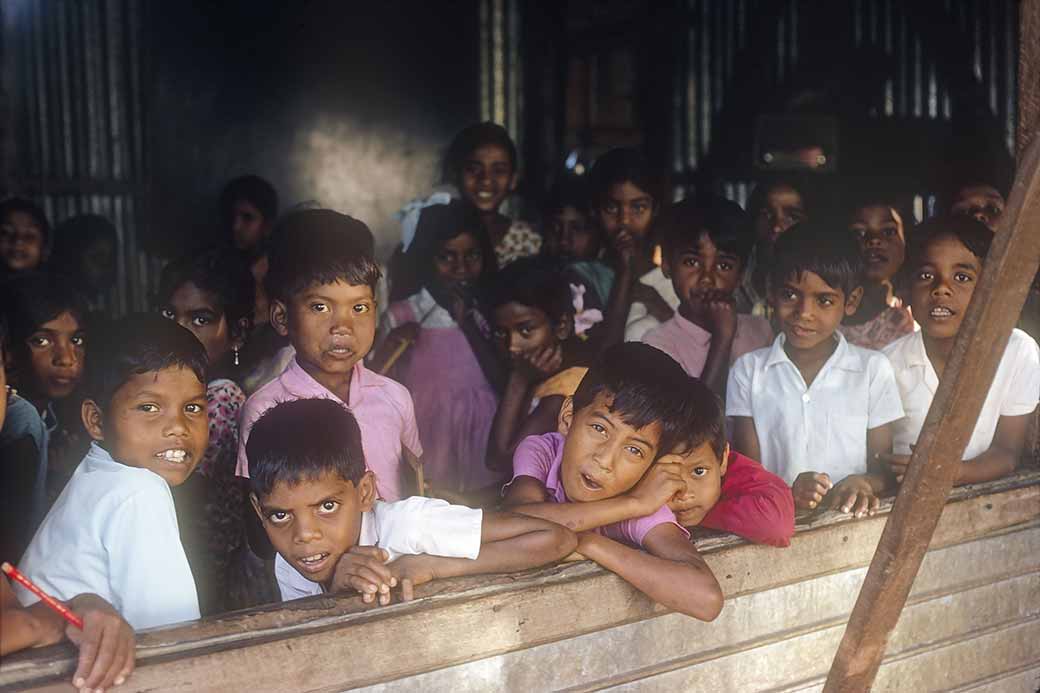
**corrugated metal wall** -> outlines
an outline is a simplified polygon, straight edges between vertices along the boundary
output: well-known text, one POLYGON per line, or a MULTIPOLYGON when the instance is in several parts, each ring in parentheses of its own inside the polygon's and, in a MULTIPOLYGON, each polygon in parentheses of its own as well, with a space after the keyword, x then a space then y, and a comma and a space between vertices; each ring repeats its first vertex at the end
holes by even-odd
POLYGON ((115 225, 120 239, 115 286, 103 298, 104 307, 114 315, 147 308, 150 278, 157 277, 158 261, 142 251, 138 236, 143 219, 147 174, 144 85, 146 78, 144 30, 146 3, 130 0, 4 0, 5 58, 12 62, 14 163, 8 177, 11 192, 26 195, 41 203, 54 225, 75 214, 92 213, 107 216, 115 225))

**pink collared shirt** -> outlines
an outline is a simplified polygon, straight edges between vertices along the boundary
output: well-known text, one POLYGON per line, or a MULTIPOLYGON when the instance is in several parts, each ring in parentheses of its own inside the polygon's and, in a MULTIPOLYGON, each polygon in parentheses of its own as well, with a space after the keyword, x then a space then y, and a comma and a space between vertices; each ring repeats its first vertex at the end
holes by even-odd
MULTIPOLYGON (((561 478, 562 459, 565 437, 557 432, 528 436, 518 446, 514 455, 514 475, 510 483, 520 476, 532 477, 543 483, 553 502, 562 503, 570 502, 566 494, 561 478)), ((662 524, 674 524, 688 537, 690 533, 677 523, 674 513, 665 505, 650 515, 625 520, 598 528, 594 531, 610 538, 637 547, 642 547, 645 536, 655 527, 662 524)))
POLYGON ((359 361, 354 367, 346 403, 311 377, 294 358, 279 376, 262 387, 246 400, 242 408, 239 429, 241 433, 238 450, 236 474, 242 477, 249 477, 246 445, 252 425, 266 410, 281 402, 311 398, 333 399, 345 405, 355 416, 362 434, 362 445, 367 467, 375 473, 377 490, 382 500, 397 501, 403 497, 402 474, 407 465, 402 465, 402 453, 407 450, 417 457, 423 455, 411 397, 406 388, 395 381, 370 371, 359 361))
MULTIPOLYGON (((673 318, 650 330, 643 336, 642 341, 668 354, 681 365, 688 375, 699 378, 704 370, 713 334, 681 316, 677 311, 673 318)), ((766 318, 738 313, 736 330, 731 347, 729 362, 731 366, 741 355, 770 345, 774 339, 772 329, 766 318)))

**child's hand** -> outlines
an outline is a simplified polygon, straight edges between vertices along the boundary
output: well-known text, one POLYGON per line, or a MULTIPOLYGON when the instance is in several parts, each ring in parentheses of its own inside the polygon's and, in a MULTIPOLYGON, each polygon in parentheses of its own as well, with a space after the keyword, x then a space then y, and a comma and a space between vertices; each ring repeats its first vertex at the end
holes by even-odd
POLYGON ((432 563, 431 557, 425 554, 403 555, 386 566, 391 570, 393 577, 401 586, 401 601, 411 601, 414 597, 414 588, 436 578, 432 563))
POLYGON ((84 626, 82 630, 70 625, 66 629, 66 637, 79 648, 77 668, 73 676, 73 685, 83 691, 100 691, 115 685, 121 685, 133 671, 135 659, 135 632, 107 601, 94 594, 81 594, 68 601, 69 607, 83 618, 84 626))
POLYGON ((804 472, 797 476, 792 486, 792 491, 796 507, 800 509, 815 509, 831 489, 833 485, 828 475, 824 473, 804 472))
POLYGON ((543 380, 559 371, 563 362, 562 348, 559 342, 519 354, 514 360, 514 366, 519 374, 529 381, 533 382, 543 380))
POLYGON ((877 457, 883 463, 887 465, 891 472, 895 475, 897 483, 901 484, 906 473, 911 457, 911 455, 901 454, 893 454, 879 453, 877 457))
POLYGON ((837 484, 830 492, 825 505, 827 509, 839 509, 843 512, 853 514, 857 519, 868 515, 873 516, 879 509, 880 501, 868 479, 861 475, 850 475, 837 484))
POLYGON ((380 605, 390 604, 390 589, 396 586, 397 582, 390 569, 385 563, 390 556, 385 550, 374 546, 354 546, 340 558, 332 580, 332 591, 340 591, 350 588, 361 593, 363 602, 372 603, 377 597, 380 605))
POLYGON ((634 236, 626 229, 622 229, 612 240, 612 244, 620 262, 622 271, 629 271, 633 268, 636 255, 636 245, 634 236))
POLYGON ((735 334, 737 325, 737 317, 735 301, 732 295, 722 291, 712 290, 705 293, 700 300, 703 313, 709 323, 712 335, 722 338, 732 339, 735 334))
POLYGON ((628 494, 632 498, 637 501, 638 512, 640 517, 654 513, 661 507, 669 503, 675 496, 684 492, 686 488, 686 484, 682 476, 682 466, 676 463, 659 462, 653 464, 644 476, 628 494))

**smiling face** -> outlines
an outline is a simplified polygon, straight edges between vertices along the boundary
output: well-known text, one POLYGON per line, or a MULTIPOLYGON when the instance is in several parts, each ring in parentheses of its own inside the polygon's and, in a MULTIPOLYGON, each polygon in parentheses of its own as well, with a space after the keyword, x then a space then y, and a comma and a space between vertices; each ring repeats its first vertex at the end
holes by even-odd
POLYGON ((600 223, 608 238, 613 240, 623 231, 628 231, 637 241, 645 238, 649 233, 655 213, 655 203, 653 197, 646 191, 629 181, 610 185, 605 197, 597 211, 600 223))
POLYGON ((913 315, 920 325, 925 337, 932 339, 951 339, 956 336, 969 304, 981 271, 981 261, 958 239, 952 235, 940 234, 933 238, 923 250, 920 259, 911 276, 911 302, 913 315))
POLYGON ((173 487, 183 483, 192 472, 206 450, 209 437, 206 388, 190 368, 176 366, 133 375, 113 394, 110 404, 104 410, 92 400, 85 400, 82 406, 83 423, 91 437, 100 442, 116 461, 129 466, 147 469, 161 476, 173 487))
POLYGON ((569 325, 561 323, 554 325, 547 314, 539 308, 515 302, 510 302, 498 306, 493 313, 494 328, 493 335, 500 350, 514 357, 545 347, 566 339, 569 325))
POLYGON ((762 207, 758 209, 754 222, 754 226, 757 239, 771 246, 781 234, 807 218, 804 201, 798 191, 786 185, 778 185, 770 189, 767 193, 762 207))
POLYGON ((805 271, 799 276, 792 276, 770 291, 770 301, 774 308, 777 320, 786 338, 786 347, 789 353, 793 350, 807 353, 830 349, 832 345, 832 336, 845 316, 855 314, 863 290, 857 286, 847 299, 842 289, 832 287, 814 272, 805 271))
POLYGON ((670 253, 668 260, 662 268, 671 279, 673 287, 681 302, 681 309, 689 320, 690 315, 699 313, 702 300, 708 292, 717 291, 732 294, 740 284, 743 270, 743 264, 739 256, 731 252, 719 250, 708 234, 701 232, 695 243, 678 247, 670 253))
POLYGON ((43 231, 32 214, 21 211, 15 211, 8 214, 0 223, 0 256, 8 271, 13 272, 30 271, 36 269, 45 259, 45 243, 43 231))
POLYGON ((32 333, 26 341, 30 370, 27 394, 38 406, 44 402, 61 399, 70 395, 81 380, 85 363, 85 334, 77 318, 70 312, 65 312, 45 323, 32 333))
POLYGON ((461 179, 461 193, 483 214, 495 214, 503 202, 516 186, 516 177, 513 164, 508 152, 500 146, 490 144, 474 149, 463 163, 461 179))
POLYGON ((315 479, 304 479, 295 484, 277 482, 269 495, 260 498, 251 493, 251 500, 273 546, 289 564, 309 580, 328 585, 342 556, 358 543, 363 512, 371 510, 375 499, 375 484, 372 472, 366 472, 357 485, 330 471, 315 479))
POLYGON ((167 304, 161 311, 163 317, 173 320, 193 333, 206 349, 208 363, 215 364, 231 349, 231 335, 224 311, 213 293, 201 289, 192 282, 184 282, 173 292, 167 304))
POLYGON ((966 216, 974 218, 982 223, 995 232, 1002 217, 1005 206, 1005 200, 999 191, 989 185, 972 185, 964 187, 957 191, 950 209, 950 213, 957 216, 966 216))
POLYGON ((859 243, 864 262, 866 279, 874 283, 889 281, 899 270, 905 260, 905 241, 903 220, 897 211, 886 205, 867 205, 856 210, 850 224, 850 229, 859 243))
POLYGON ((601 391, 588 406, 574 412, 571 398, 566 399, 561 409, 558 431, 566 436, 561 469, 561 479, 568 499, 575 502, 586 502, 611 498, 627 492, 640 480, 656 457, 661 433, 661 426, 655 422, 637 430, 624 422, 620 413, 610 411, 614 395, 601 391))
POLYGON ((444 242, 434 258, 434 272, 436 280, 447 287, 466 282, 472 282, 479 278, 483 270, 483 253, 475 234, 464 232, 444 242))
POLYGON ((721 495, 722 480, 728 464, 729 448, 727 443, 720 461, 709 440, 684 453, 672 453, 661 457, 659 462, 678 463, 682 469, 682 476, 686 484, 685 490, 669 502, 669 507, 675 514, 680 524, 687 527, 699 525, 706 515, 718 501, 721 495))

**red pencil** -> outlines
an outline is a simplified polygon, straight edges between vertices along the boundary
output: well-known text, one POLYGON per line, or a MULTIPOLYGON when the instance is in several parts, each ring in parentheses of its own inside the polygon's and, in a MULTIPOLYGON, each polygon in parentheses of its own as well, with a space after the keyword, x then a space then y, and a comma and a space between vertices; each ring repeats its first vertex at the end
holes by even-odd
POLYGON ((82 619, 76 614, 42 590, 9 563, 4 561, 0 566, 0 570, 40 598, 44 603, 59 614, 72 625, 82 630, 84 626, 82 619))

